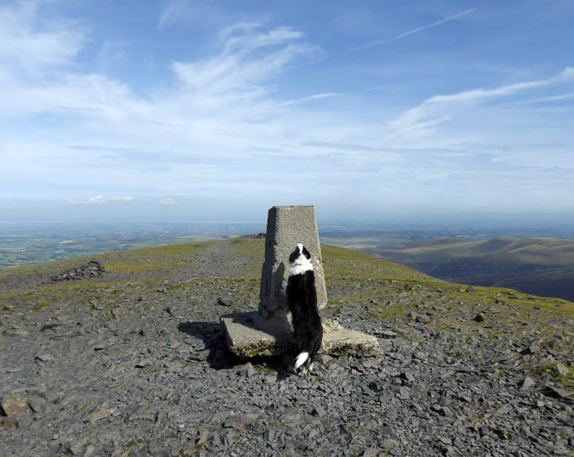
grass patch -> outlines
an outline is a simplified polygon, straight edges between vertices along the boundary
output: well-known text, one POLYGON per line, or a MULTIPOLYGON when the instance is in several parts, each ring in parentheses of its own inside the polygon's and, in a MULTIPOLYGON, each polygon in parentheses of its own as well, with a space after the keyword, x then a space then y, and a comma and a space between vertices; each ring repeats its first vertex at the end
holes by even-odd
POLYGON ((232 252, 236 255, 242 257, 262 259, 260 260, 263 262, 265 255, 265 239, 249 239, 240 238, 232 240, 232 252))

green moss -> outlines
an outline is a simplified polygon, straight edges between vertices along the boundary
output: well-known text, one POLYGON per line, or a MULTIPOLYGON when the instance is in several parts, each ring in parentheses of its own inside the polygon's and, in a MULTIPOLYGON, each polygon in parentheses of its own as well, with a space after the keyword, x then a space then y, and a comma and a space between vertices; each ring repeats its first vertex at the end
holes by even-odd
POLYGON ((558 367, 558 362, 554 362, 544 366, 541 371, 548 373, 552 377, 560 381, 564 385, 571 388, 574 387, 569 383, 574 381, 574 369, 561 363, 560 370, 558 367))

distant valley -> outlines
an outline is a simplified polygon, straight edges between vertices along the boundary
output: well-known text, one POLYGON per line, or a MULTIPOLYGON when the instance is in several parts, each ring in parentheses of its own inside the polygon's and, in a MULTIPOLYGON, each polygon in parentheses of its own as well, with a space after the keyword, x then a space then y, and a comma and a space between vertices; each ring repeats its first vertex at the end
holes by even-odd
POLYGON ((498 237, 484 240, 472 240, 456 238, 442 238, 420 241, 413 241, 356 249, 362 252, 405 265, 440 279, 474 285, 504 287, 535 295, 562 298, 574 301, 574 240, 561 238, 533 237, 528 238, 498 237))
MULTIPOLYGON (((574 231, 567 228, 536 230, 526 228, 492 228, 484 226, 405 226, 388 228, 356 226, 321 226, 320 234, 322 244, 344 247, 376 256, 411 267, 436 278, 468 284, 511 288, 534 295, 562 298, 574 301, 574 231), (554 236, 540 236, 541 233, 554 236)), ((122 225, 78 225, 55 224, 36 226, 0 227, 0 270, 20 266, 40 264, 52 261, 153 246, 232 238, 239 235, 260 233, 266 229, 262 224, 244 224, 230 223, 212 224, 164 222, 165 223, 122 225)))
POLYGON ((139 248, 213 240, 227 239, 248 233, 257 233, 262 230, 260 225, 250 224, 213 224, 166 222, 162 223, 120 224, 45 224, 26 226, 0 226, 0 270, 15 267, 42 264, 48 262, 85 256, 90 256, 103 253, 124 251, 139 248))

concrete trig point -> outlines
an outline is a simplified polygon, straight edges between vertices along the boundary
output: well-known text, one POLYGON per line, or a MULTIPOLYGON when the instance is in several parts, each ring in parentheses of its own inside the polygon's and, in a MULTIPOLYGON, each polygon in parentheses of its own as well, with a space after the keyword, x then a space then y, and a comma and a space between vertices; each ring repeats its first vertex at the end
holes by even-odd
MULTIPOLYGON (((311 254, 314 269, 319 310, 324 309, 327 305, 327 293, 317 226, 315 210, 314 206, 277 206, 269 209, 265 245, 265 258, 262 271, 258 312, 236 314, 221 317, 229 349, 239 357, 248 357, 279 355, 289 350, 292 343, 292 327, 287 317, 289 311, 282 285, 283 280, 288 278, 289 256, 298 243, 302 243, 311 254)), ((324 334, 321 352, 332 355, 348 355, 373 356, 378 354, 378 342, 375 337, 328 323, 324 321, 324 334)))
POLYGON ((314 206, 280 206, 269 209, 265 247, 265 259, 262 271, 260 295, 259 312, 266 319, 273 317, 277 312, 281 313, 289 311, 282 285, 282 281, 288 279, 289 257, 298 243, 302 243, 310 252, 314 270, 319 310, 323 310, 327 304, 327 294, 322 262, 315 210, 314 206))

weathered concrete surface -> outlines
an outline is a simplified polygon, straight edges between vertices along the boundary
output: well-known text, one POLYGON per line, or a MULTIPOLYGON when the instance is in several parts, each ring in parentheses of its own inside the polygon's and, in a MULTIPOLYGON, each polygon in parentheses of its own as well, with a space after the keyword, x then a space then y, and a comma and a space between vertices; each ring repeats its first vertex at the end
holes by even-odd
POLYGON ((298 243, 302 243, 311 253, 315 276, 319 310, 327 306, 327 294, 321 254, 315 210, 314 206, 276 206, 269 210, 268 215, 265 251, 265 259, 262 270, 259 311, 262 316, 266 318, 272 317, 277 311, 288 310, 285 296, 281 289, 282 281, 287 279, 289 263, 288 262, 289 256, 298 243))
MULTIPOLYGON (((256 312, 250 312, 221 317, 229 349, 237 356, 247 358, 258 356, 269 356, 282 354, 293 348, 292 329, 286 317, 265 320, 256 312)), ((379 352, 379 345, 377 340, 374 336, 325 323, 323 341, 321 353, 336 356, 348 355, 359 356, 377 356, 379 352)))
POLYGON ((369 356, 377 356, 379 353, 379 346, 377 338, 371 335, 353 330, 343 328, 338 330, 334 330, 330 332, 324 333, 321 351, 324 354, 335 356, 349 355, 362 357, 369 356))
POLYGON ((281 316, 277 315, 273 318, 269 319, 265 319, 257 312, 252 312, 248 313, 240 313, 232 315, 222 316, 221 321, 223 325, 228 346, 231 351, 236 355, 243 358, 248 358, 260 356, 268 356, 279 355, 288 351, 292 336, 292 328, 285 315, 281 316))

